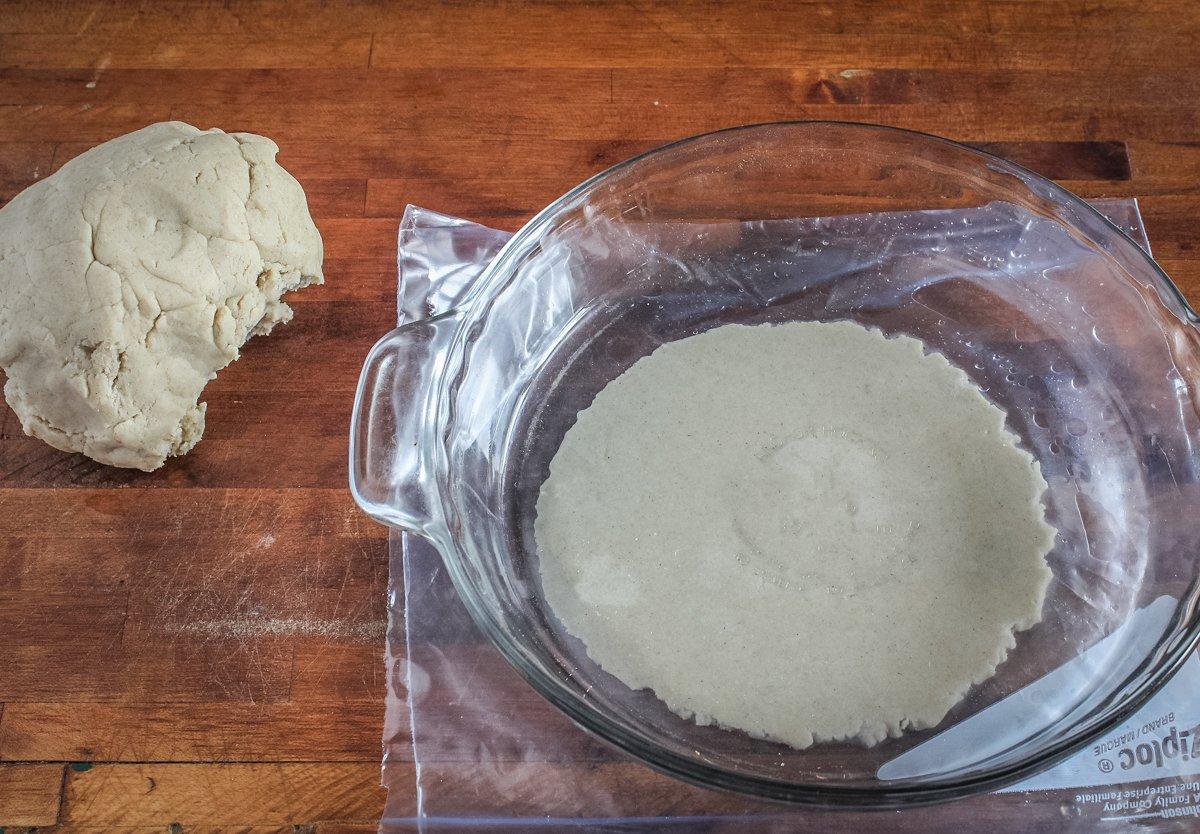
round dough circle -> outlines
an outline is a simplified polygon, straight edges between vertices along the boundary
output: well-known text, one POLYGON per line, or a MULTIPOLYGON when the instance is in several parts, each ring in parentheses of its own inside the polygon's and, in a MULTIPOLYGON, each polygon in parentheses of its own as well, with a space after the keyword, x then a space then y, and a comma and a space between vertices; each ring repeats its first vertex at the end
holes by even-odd
POLYGON ((754 326, 728 325, 665 345, 605 387, 567 433, 539 495, 535 528, 543 589, 550 608, 599 665, 634 689, 649 688, 677 714, 805 748, 815 741, 858 738, 867 744, 938 723, 971 686, 991 676, 1015 643, 1012 632, 1037 624, 1051 573, 1045 560, 1055 532, 1044 520, 1040 497, 1047 487, 1037 463, 1004 428, 1004 411, 989 402, 965 373, 912 337, 889 337, 849 322, 754 326))

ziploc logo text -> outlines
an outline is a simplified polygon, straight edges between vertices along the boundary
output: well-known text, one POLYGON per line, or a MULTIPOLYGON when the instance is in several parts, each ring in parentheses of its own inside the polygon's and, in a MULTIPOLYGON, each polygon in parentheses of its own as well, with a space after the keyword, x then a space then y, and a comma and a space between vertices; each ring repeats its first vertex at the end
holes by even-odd
POLYGON ((1200 724, 1181 731, 1176 724, 1173 711, 1093 746, 1092 753, 1099 757, 1097 765, 1101 772, 1109 773, 1117 769, 1124 771, 1131 770, 1139 765, 1160 768, 1166 766, 1176 759, 1184 761, 1194 758, 1200 759, 1200 724))

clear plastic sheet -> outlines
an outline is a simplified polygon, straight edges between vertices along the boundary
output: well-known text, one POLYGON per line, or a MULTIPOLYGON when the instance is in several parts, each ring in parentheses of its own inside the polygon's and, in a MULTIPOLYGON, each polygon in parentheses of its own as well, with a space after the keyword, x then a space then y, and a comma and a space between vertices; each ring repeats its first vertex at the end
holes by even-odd
MULTIPOLYGON (((1015 789, 942 806, 876 815, 801 811, 695 788, 650 770, 576 727, 525 683, 479 633, 451 585, 437 552, 423 539, 393 534, 384 782, 391 792, 381 830, 679 830, 738 831, 861 829, 925 830, 971 824, 996 831, 1125 829, 1133 820, 1154 830, 1190 830, 1200 812, 1200 777, 1183 752, 1179 735, 1200 733, 1200 662, 1194 656, 1174 682, 1106 740, 1015 789), (411 806, 410 761, 416 765, 418 818, 396 810, 411 806)), ((1061 261, 1061 241, 1043 241, 1045 230, 1030 216, 1011 215, 1003 204, 947 211, 740 224, 740 234, 769 240, 820 236, 824 260, 819 270, 796 269, 796 274, 830 275, 830 290, 821 297, 823 319, 893 304, 901 296, 929 305, 932 317, 955 316, 953 297, 938 297, 938 285, 967 270, 1002 299, 1015 270, 1052 282, 1061 261), (853 280, 864 260, 856 241, 871 238, 871 223, 904 224, 906 235, 933 237, 942 254, 936 269, 921 261, 894 269, 896 299, 853 280), (1009 251, 1004 263, 991 263, 982 252, 1009 251), (986 248, 975 245, 980 235, 990 236, 986 248)), ((399 232, 399 322, 418 320, 453 309, 510 235, 410 206, 399 232)), ((1157 617, 1153 599, 1121 597, 1133 561, 1096 554, 1054 569, 1062 592, 1077 595, 1083 619, 1110 617, 1114 629, 1136 604, 1142 617, 1157 617), (1081 570, 1101 575, 1104 581, 1078 581, 1081 570)), ((934 737, 881 768, 920 770, 922 755, 952 756, 955 746, 1003 736, 1004 723, 1018 720, 1021 691, 953 728, 962 737, 934 737)), ((1075 483, 1070 506, 1050 506, 1059 529, 1104 521, 1087 513, 1088 490, 1102 490, 1120 478, 1100 472, 1070 473, 1046 473, 1075 483)), ((1075 366, 1024 384, 1054 387, 1052 397, 1074 411, 1091 409, 1088 376, 1100 377, 1100 369, 1075 366)), ((1083 537, 1124 551, 1142 552, 1150 532, 1135 516, 1112 524, 1112 535, 1083 537)), ((936 345, 959 364, 988 361, 1001 376, 1015 371, 976 353, 987 346, 959 334, 936 345)), ((1134 200, 1115 200, 1098 207, 1148 249, 1134 200)), ((787 284, 773 283, 780 296, 766 298, 754 284, 735 287, 766 309, 787 296, 787 284)), ((1044 315, 1054 317, 1058 306, 1088 302, 1061 292, 1046 293, 1044 315)), ((1100 645, 1088 663, 1120 669, 1121 652, 1100 645)), ((639 254, 648 269, 682 269, 702 277, 695 264, 655 263, 653 251, 639 254)), ((706 312, 676 305, 679 314, 703 323, 706 312)), ((1070 686, 1069 668, 1058 678, 1043 678, 1054 686, 1070 686)), ((1195 539, 1177 542, 1181 553, 1195 553, 1195 539)), ((1060 442, 1031 430, 1032 443, 1060 442)), ((1122 333, 1097 333, 1094 338, 1120 341, 1122 333)), ((1040 459, 1056 460, 1058 453, 1046 447, 1040 459)), ((1071 442, 1092 442, 1082 433, 1071 442)), ((1171 476, 1195 480, 1191 472, 1171 476)))

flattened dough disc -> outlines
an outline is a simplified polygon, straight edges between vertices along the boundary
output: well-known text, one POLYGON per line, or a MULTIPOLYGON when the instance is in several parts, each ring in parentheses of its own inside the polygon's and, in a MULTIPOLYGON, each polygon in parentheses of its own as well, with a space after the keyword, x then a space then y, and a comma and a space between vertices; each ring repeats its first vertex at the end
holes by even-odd
POLYGON ((971 685, 990 677, 1014 645, 1013 632, 1037 624, 1051 573, 1044 559, 1054 540, 1039 500, 1046 486, 1037 463, 1004 427, 1004 415, 961 371, 911 337, 888 338, 851 322, 720 327, 661 347, 604 388, 567 433, 539 495, 535 531, 544 593, 552 610, 599 665, 633 688, 649 688, 676 713, 801 747, 823 740, 857 738, 867 743, 938 723, 971 685))

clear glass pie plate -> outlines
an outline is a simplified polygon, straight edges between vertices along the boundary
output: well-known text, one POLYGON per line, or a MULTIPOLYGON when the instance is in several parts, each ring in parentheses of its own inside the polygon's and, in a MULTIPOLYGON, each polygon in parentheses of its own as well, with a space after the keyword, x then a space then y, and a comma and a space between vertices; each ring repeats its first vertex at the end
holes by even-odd
POLYGON ((1081 199, 1017 165, 948 140, 880 126, 824 122, 766 124, 705 134, 656 149, 596 175, 546 208, 516 234, 452 311, 397 328, 375 346, 362 373, 351 432, 351 486, 360 505, 377 520, 427 537, 440 552, 459 594, 484 633, 532 686, 580 725, 646 763, 694 783, 782 801, 826 806, 893 807, 950 799, 1011 784, 1060 760, 1123 720, 1163 684, 1197 645, 1200 493, 1195 439, 1200 438, 1200 341, 1194 312, 1147 253, 1081 199), (847 320, 918 338, 965 371, 1008 416, 1008 427, 1037 459, 1049 486, 1044 498, 1047 519, 1060 531, 1048 561, 1054 575, 1039 624, 1023 633, 995 676, 976 686, 939 726, 879 743, 821 743, 803 750, 680 718, 646 691, 634 691, 599 668, 559 623, 542 596, 532 525, 538 490, 565 432, 599 389, 657 346, 722 324, 847 320), (1019 691, 1027 695, 1001 728, 901 776, 879 775, 882 764, 1019 691), (1029 685, 1065 666, 1054 687, 1029 685))

